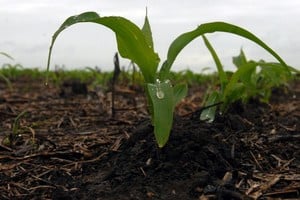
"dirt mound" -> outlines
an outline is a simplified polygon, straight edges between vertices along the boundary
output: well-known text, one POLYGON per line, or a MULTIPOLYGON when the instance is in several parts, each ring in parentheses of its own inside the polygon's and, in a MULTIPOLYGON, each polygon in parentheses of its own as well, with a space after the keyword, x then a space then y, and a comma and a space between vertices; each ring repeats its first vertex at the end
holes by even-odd
MULTIPOLYGON (((145 109, 145 100, 142 93, 122 88, 119 92, 119 97, 116 103, 116 114, 113 118, 107 106, 107 94, 97 91, 92 93, 60 97, 58 88, 42 98, 36 89, 36 94, 20 93, 17 99, 12 93, 4 93, 0 109, 2 118, 1 130, 9 128, 8 124, 15 119, 17 111, 26 106, 30 114, 21 121, 20 128, 28 126, 38 119, 40 123, 25 131, 19 141, 10 147, 2 145, 0 160, 0 182, 1 198, 38 199, 42 198, 61 199, 234 199, 300 198, 300 132, 299 121, 300 115, 299 84, 295 83, 290 91, 282 90, 275 90, 270 105, 253 100, 246 105, 238 102, 231 106, 227 114, 217 117, 214 123, 200 122, 199 117, 201 108, 196 106, 201 100, 198 93, 191 92, 178 108, 169 142, 164 148, 160 149, 156 145, 151 124, 145 109), (25 142, 31 140, 32 129, 35 134, 35 146, 25 142), (57 105, 54 110, 45 111, 45 107, 50 108, 53 104, 57 105)), ((7 135, 10 131, 3 131, 1 137, 7 135)))

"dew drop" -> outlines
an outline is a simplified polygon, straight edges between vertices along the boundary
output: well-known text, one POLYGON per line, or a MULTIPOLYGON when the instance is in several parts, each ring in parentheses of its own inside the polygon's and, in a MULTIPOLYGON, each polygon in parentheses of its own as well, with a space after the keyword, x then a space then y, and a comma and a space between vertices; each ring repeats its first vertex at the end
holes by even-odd
POLYGON ((161 92, 161 89, 157 88, 156 95, 158 99, 163 99, 164 98, 164 94, 162 90, 161 92))
POLYGON ((161 83, 159 79, 157 79, 156 82, 156 97, 159 99, 163 99, 165 95, 161 88, 161 83))

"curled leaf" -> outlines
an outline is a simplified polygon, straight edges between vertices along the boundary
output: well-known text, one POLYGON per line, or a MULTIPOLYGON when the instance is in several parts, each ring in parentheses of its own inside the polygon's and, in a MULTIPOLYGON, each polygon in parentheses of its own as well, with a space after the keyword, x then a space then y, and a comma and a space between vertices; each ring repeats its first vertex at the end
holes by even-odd
POLYGON ((138 65, 147 83, 148 82, 155 82, 155 76, 159 61, 158 55, 154 52, 153 48, 149 45, 147 40, 144 34, 140 28, 130 21, 122 17, 111 16, 109 17, 100 17, 97 13, 93 12, 86 12, 79 15, 72 16, 67 19, 53 35, 48 57, 47 70, 49 70, 50 63, 52 51, 53 46, 55 41, 60 33, 67 28, 78 23, 94 23, 105 26, 113 31, 116 35, 118 47, 119 52, 122 57, 127 58, 131 60, 138 65))

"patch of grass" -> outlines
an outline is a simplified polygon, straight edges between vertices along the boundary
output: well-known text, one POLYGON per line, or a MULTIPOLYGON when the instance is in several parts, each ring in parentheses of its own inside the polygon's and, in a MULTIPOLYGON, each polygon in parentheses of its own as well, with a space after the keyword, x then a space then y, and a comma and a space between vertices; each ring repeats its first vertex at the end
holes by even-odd
MULTIPOLYGON (((107 85, 113 76, 113 71, 102 71, 97 68, 88 67, 81 69, 66 70, 62 68, 57 68, 56 70, 47 72, 38 68, 27 68, 19 64, 15 65, 9 64, 4 64, 0 69, 0 75, 3 75, 8 82, 16 80, 20 78, 28 78, 34 80, 39 80, 43 81, 48 75, 51 82, 57 85, 61 84, 64 80, 72 80, 74 79, 94 85, 107 85)), ((215 73, 211 74, 206 74, 196 73, 190 70, 184 70, 177 72, 170 72, 170 76, 171 80, 177 83, 180 82, 185 82, 191 86, 196 84, 197 85, 209 83, 213 83, 217 79, 217 75, 215 73)), ((118 79, 119 84, 128 85, 137 85, 142 86, 144 83, 144 79, 141 72, 131 66, 126 69, 124 66, 121 70, 121 73, 118 79)))
POLYGON ((170 79, 176 83, 185 83, 189 86, 207 84, 211 84, 215 83, 218 77, 216 73, 205 74, 203 73, 197 73, 190 70, 184 70, 176 72, 172 71, 171 71, 169 75, 170 79))
POLYGON ((26 68, 19 64, 14 65, 10 64, 4 64, 0 69, 0 75, 3 75, 7 80, 12 81, 16 80, 20 78, 26 78, 35 80, 39 80, 43 81, 48 75, 50 81, 57 85, 62 83, 65 80, 72 79, 76 79, 81 81, 90 83, 94 81, 98 84, 106 84, 111 76, 112 76, 112 72, 99 72, 96 70, 85 69, 65 70, 60 69, 55 71, 50 71, 48 72, 44 70, 41 70, 37 68, 26 68))

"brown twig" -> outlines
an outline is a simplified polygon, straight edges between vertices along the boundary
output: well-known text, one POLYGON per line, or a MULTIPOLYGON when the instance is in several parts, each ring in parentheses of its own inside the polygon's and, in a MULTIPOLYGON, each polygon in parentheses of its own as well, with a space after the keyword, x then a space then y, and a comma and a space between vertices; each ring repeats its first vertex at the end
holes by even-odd
POLYGON ((120 66, 118 54, 117 52, 114 57, 114 70, 111 86, 112 96, 112 100, 111 109, 113 119, 115 115, 115 85, 117 81, 119 75, 121 71, 120 68, 120 66))

